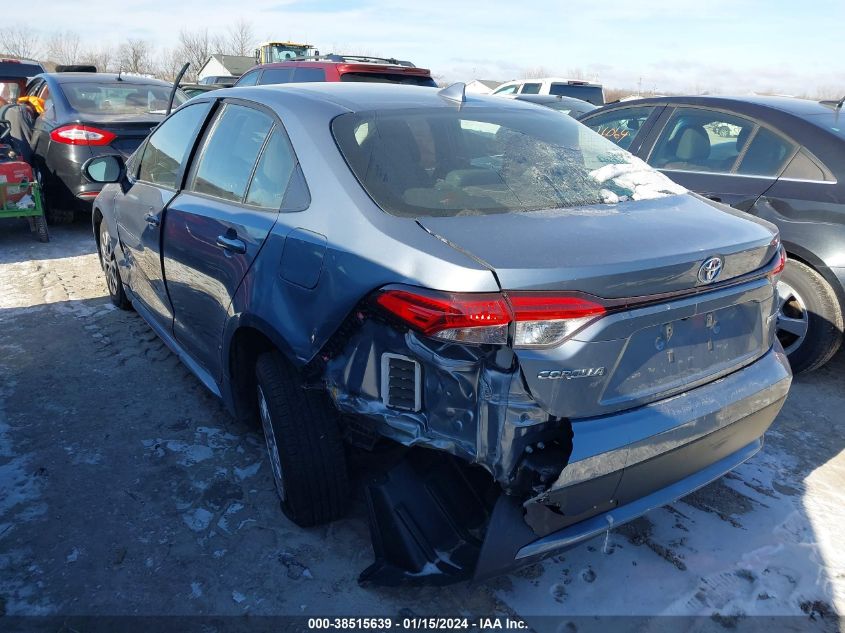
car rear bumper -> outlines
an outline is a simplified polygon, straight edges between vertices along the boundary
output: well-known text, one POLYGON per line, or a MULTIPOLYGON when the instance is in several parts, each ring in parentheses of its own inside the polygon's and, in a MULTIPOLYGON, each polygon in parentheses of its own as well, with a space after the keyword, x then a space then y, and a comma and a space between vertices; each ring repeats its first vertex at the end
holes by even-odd
POLYGON ((680 395, 627 412, 574 423, 573 456, 551 489, 523 503, 511 496, 502 496, 493 512, 475 571, 476 579, 490 577, 567 548, 678 499, 713 481, 755 454, 763 445, 763 435, 780 411, 791 383, 791 371, 779 345, 749 366, 726 377, 680 395))

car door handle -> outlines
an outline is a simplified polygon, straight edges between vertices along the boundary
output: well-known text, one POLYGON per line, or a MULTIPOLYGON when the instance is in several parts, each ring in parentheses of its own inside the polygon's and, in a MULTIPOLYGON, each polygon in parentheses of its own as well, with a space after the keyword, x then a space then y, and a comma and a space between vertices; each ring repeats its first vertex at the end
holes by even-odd
POLYGON ((153 227, 158 227, 160 224, 160 220, 157 215, 149 211, 144 218, 147 224, 153 227))
POLYGON ((246 252, 246 246, 245 242, 235 237, 231 237, 226 235, 219 235, 216 244, 221 248, 232 253, 243 254, 246 252))

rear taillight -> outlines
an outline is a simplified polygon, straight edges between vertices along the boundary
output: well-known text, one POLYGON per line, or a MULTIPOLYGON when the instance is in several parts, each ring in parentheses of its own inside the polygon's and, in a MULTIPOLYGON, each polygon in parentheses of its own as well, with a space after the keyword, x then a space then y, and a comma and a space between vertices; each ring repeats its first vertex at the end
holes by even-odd
POLYGON ((506 296, 498 293, 450 293, 405 287, 391 286, 380 290, 375 297, 375 303, 410 327, 428 336, 442 340, 473 344, 507 344, 511 335, 514 348, 545 347, 559 344, 589 322, 605 314, 605 307, 593 299, 570 293, 513 292, 506 296))
POLYGON ((375 298, 377 304, 412 328, 426 335, 443 340, 477 344, 507 344, 508 328, 511 318, 510 310, 503 296, 497 293, 459 294, 407 288, 389 287, 379 292, 375 298))
POLYGON ((604 315, 606 311, 605 307, 594 300, 577 295, 567 294, 525 292, 527 293, 509 293, 508 298, 513 310, 515 325, 513 340, 514 347, 544 347, 559 344, 589 322, 604 315))
POLYGON ((101 146, 110 144, 117 137, 114 133, 94 127, 82 125, 68 125, 54 129, 50 134, 51 139, 56 142, 65 144, 76 145, 101 146))
POLYGON ((774 266, 768 274, 769 279, 774 283, 776 283, 780 275, 785 268, 787 261, 787 255, 782 245, 780 245, 776 253, 774 260, 774 266))

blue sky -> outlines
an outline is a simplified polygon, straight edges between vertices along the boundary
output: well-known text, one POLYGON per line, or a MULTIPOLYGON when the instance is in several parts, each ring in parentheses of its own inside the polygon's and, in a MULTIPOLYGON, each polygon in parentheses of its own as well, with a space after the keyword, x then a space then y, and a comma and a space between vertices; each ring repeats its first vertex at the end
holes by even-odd
POLYGON ((845 2, 838 0, 783 1, 779 0, 676 0, 669 2, 650 0, 587 2, 504 1, 464 2, 457 0, 346 0, 251 0, 242 3, 229 0, 151 0, 117 4, 112 0, 87 0, 82 18, 78 0, 46 0, 43 22, 36 26, 45 33, 72 27, 93 47, 105 40, 116 46, 124 37, 142 37, 161 47, 174 44, 180 28, 205 28, 221 32, 240 17, 252 23, 257 38, 307 40, 322 51, 361 52, 409 59, 448 80, 467 80, 474 78, 508 80, 539 69, 564 77, 577 70, 612 87, 636 88, 641 78, 643 89, 662 91, 728 92, 769 91, 793 94, 811 94, 818 91, 845 92, 845 2))

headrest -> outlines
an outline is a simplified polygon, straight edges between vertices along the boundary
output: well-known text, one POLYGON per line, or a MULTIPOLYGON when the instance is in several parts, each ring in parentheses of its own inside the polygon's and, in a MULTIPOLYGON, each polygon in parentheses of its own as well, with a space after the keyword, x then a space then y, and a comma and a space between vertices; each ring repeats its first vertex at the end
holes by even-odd
POLYGON ((708 136, 702 127, 688 127, 681 132, 676 151, 676 155, 679 160, 688 162, 702 160, 708 158, 710 153, 710 141, 708 136))

